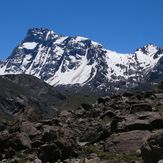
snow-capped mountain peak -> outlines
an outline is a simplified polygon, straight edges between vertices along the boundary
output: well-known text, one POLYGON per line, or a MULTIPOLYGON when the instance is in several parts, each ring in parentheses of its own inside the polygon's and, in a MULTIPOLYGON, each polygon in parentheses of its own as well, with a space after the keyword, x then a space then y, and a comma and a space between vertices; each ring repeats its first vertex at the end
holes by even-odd
POLYGON ((147 55, 153 56, 151 55, 153 55, 158 51, 158 47, 156 45, 152 44, 148 44, 146 45, 142 48, 139 48, 136 52, 136 53, 141 52, 147 55))
POLYGON ((142 48, 140 48, 133 54, 122 54, 107 50, 100 44, 85 37, 79 36, 67 36, 59 35, 52 31, 48 29, 44 28, 33 28, 27 31, 27 35, 23 41, 15 48, 9 58, 4 62, 0 62, 0 74, 19 74, 23 73, 33 75, 43 80, 52 85, 57 86, 62 86, 60 85, 68 86, 79 85, 80 87, 84 87, 104 89, 108 90, 113 89, 112 87, 114 84, 114 89, 118 89, 129 85, 132 86, 136 85, 148 75, 152 71, 159 61, 163 54, 163 49, 152 44, 148 44, 142 48))

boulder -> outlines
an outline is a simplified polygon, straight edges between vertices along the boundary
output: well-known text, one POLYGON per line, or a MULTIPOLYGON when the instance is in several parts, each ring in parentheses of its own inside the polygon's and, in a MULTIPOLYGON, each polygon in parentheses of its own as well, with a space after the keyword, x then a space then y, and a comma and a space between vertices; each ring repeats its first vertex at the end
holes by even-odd
POLYGON ((84 161, 84 163, 99 163, 100 161, 100 160, 97 156, 96 158, 90 159, 85 158, 84 161))
POLYGON ((116 131, 123 131, 140 130, 151 130, 159 128, 163 128, 163 119, 159 113, 155 112, 138 112, 140 113, 126 115, 122 120, 117 122, 117 127, 116 131))
POLYGON ((47 162, 52 163, 56 161, 61 158, 61 154, 59 149, 57 148, 56 144, 45 144, 41 146, 40 149, 39 157, 43 162, 47 162))
POLYGON ((141 145, 149 138, 151 133, 150 132, 146 130, 144 131, 138 130, 134 130, 134 131, 119 133, 112 134, 104 143, 104 151, 119 153, 125 153, 136 152, 139 148, 140 150, 141 145))
POLYGON ((43 125, 43 127, 42 134, 40 136, 42 137, 40 138, 42 142, 52 142, 58 138, 57 132, 57 128, 53 127, 55 126, 43 125))
POLYGON ((25 121, 24 123, 23 121, 20 127, 20 131, 26 133, 28 136, 33 137, 40 133, 35 127, 33 123, 29 121, 25 121))
POLYGON ((101 123, 97 121, 92 121, 94 122, 90 122, 89 125, 87 121, 87 123, 83 123, 86 125, 82 126, 82 130, 80 130, 81 129, 79 125, 79 131, 80 132, 79 137, 79 141, 82 142, 89 142, 91 143, 99 141, 102 139, 103 139, 109 136, 110 132, 106 127, 107 126, 102 125, 101 123))
POLYGON ((113 111, 109 110, 105 112, 100 116, 103 120, 104 117, 107 117, 112 118, 116 116, 116 115, 113 111))
POLYGON ((144 163, 156 163, 160 160, 163 159, 163 129, 159 130, 154 131, 150 138, 143 144, 141 148, 141 152, 144 163))
POLYGON ((31 144, 32 142, 28 136, 24 133, 20 133, 19 135, 18 133, 18 137, 22 146, 24 146, 26 148, 31 148, 31 144))
POLYGON ((152 106, 150 104, 146 103, 137 103, 139 104, 135 104, 131 106, 130 113, 135 113, 145 111, 152 111, 152 106))

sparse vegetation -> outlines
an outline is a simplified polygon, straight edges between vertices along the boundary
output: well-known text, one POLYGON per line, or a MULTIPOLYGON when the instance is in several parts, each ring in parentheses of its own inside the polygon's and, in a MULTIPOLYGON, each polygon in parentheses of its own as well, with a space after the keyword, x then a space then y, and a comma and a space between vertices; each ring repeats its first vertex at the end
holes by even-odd
POLYGON ((139 155, 135 152, 132 152, 128 154, 123 154, 113 153, 102 151, 97 149, 96 147, 97 146, 91 145, 89 146, 88 146, 84 148, 84 152, 88 154, 95 153, 96 153, 99 158, 103 159, 107 159, 120 161, 121 160, 125 161, 140 160, 140 159, 139 155))
POLYGON ((20 163, 26 163, 26 160, 23 158, 22 158, 17 162, 20 163))
POLYGON ((16 153, 16 157, 19 158, 18 161, 18 163, 26 163, 27 162, 25 158, 26 157, 25 154, 21 153, 16 153))

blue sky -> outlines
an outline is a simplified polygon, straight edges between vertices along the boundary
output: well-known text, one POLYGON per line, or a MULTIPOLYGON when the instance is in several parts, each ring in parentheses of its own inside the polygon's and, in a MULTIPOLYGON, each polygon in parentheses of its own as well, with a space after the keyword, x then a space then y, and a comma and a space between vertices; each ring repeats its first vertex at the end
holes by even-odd
POLYGON ((0 0, 0 58, 3 59, 9 56, 14 47, 24 38, 28 29, 34 27, 45 27, 53 30, 57 33, 65 35, 79 35, 87 37, 103 44, 105 48, 123 53, 133 52, 137 48, 143 46, 148 43, 153 43, 159 46, 163 46, 163 0, 0 0))

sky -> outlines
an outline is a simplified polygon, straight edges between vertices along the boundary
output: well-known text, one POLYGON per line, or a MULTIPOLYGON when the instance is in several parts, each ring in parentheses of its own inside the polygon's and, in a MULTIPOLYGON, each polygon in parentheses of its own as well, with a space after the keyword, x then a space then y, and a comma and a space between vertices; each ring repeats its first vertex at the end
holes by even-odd
POLYGON ((42 28, 40 27, 48 28, 56 32, 56 33, 68 36, 84 36, 102 44, 107 49, 122 53, 133 53, 136 49, 149 43, 153 43, 159 46, 163 46, 163 0, 0 0, 0 59, 4 59, 8 57, 16 46, 22 41, 26 34, 28 29, 35 27, 42 28))

